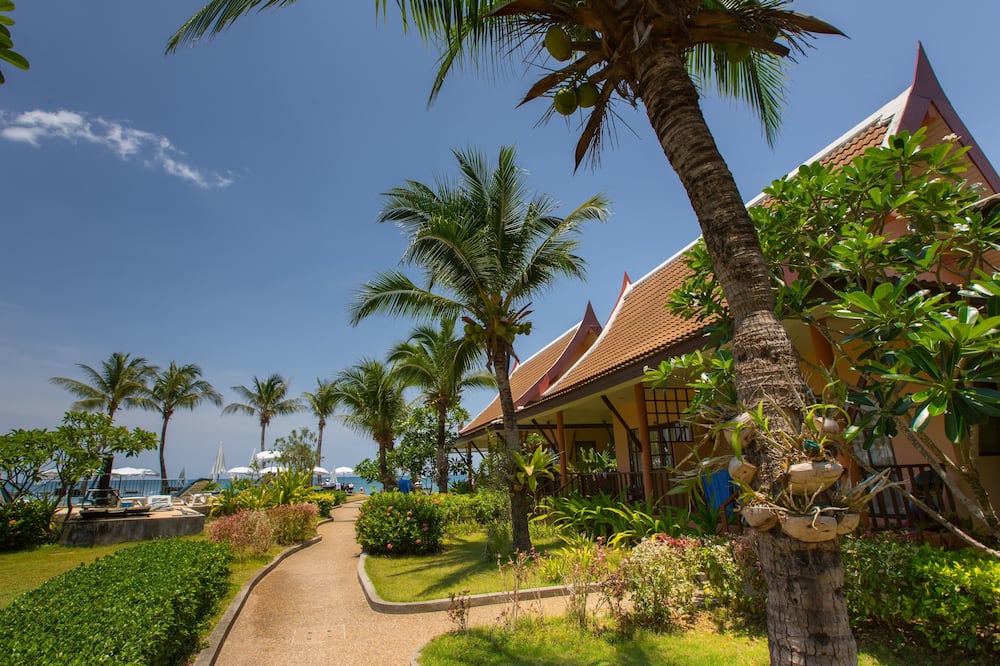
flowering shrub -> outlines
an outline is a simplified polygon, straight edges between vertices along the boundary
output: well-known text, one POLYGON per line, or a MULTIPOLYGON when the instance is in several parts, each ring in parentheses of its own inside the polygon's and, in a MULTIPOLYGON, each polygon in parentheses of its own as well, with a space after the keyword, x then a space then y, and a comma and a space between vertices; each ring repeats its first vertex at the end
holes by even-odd
POLYGON ((266 554, 275 541, 274 528, 266 513, 262 511, 241 511, 233 515, 221 518, 207 525, 206 530, 209 540, 215 543, 227 543, 233 551, 235 556, 242 559, 249 557, 260 557, 266 554))
POLYGON ((473 494, 447 494, 435 496, 440 500, 444 523, 449 528, 461 524, 475 524, 479 526, 484 526, 497 521, 509 520, 509 499, 506 492, 494 490, 480 490, 473 494))
POLYGON ((705 606, 720 622, 750 629, 763 629, 766 622, 766 586, 753 537, 749 535, 735 537, 720 537, 703 539, 701 549, 703 569, 707 579, 705 590, 705 606))
POLYGON ((0 552, 8 552, 28 548, 51 540, 50 521, 55 508, 55 501, 43 499, 36 499, 29 501, 17 501, 10 503, 0 503, 0 552))
POLYGON ((627 597, 631 603, 631 609, 622 619, 629 625, 667 629, 682 628, 688 625, 696 611, 700 589, 699 576, 702 566, 700 543, 697 539, 660 535, 642 540, 622 562, 610 586, 606 584, 605 589, 620 600, 627 597))
POLYGON ((318 514, 319 518, 329 518, 331 510, 339 503, 338 498, 334 493, 339 491, 331 491, 329 492, 314 492, 308 496, 307 501, 317 506, 318 514))
POLYGON ((282 545, 289 545, 303 542, 315 535, 315 526, 318 514, 318 510, 315 504, 309 502, 291 505, 281 505, 268 510, 267 515, 272 524, 275 541, 282 545))
POLYGON ((373 496, 362 505, 355 525, 357 541, 369 554, 419 554, 436 552, 440 546, 443 524, 443 513, 439 498, 409 493, 383 492, 373 496))

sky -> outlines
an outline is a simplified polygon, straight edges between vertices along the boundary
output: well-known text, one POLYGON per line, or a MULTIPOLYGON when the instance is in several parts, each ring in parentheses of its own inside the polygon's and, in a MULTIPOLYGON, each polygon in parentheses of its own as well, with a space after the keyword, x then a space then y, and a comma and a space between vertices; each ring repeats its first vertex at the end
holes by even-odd
MULTIPOLYGON (((699 235, 687 199, 640 110, 621 105, 616 140, 605 147, 599 167, 574 170, 573 153, 580 116, 539 124, 545 101, 516 106, 533 80, 519 60, 500 71, 470 68, 454 73, 430 108, 427 99, 436 69, 435 48, 403 30, 392 8, 381 21, 372 2, 306 0, 244 19, 217 38, 164 56, 166 39, 203 3, 199 0, 165 2, 21 0, 12 16, 14 48, 31 61, 27 73, 0 63, 7 81, 0 94, 0 429, 56 427, 74 399, 50 377, 83 378, 78 363, 97 367, 114 352, 131 353, 157 365, 197 363, 228 404, 238 400, 231 388, 277 372, 290 380, 290 395, 298 395, 364 358, 380 358, 411 331, 414 321, 375 316, 352 328, 346 309, 358 287, 379 272, 397 268, 406 240, 396 226, 375 223, 384 192, 409 180, 430 183, 456 173, 453 151, 474 148, 494 158, 502 145, 515 145, 530 189, 556 197, 566 212, 599 191, 611 199, 610 220, 586 228, 579 253, 587 262, 586 282, 560 281, 534 302, 533 334, 519 340, 516 352, 525 359, 580 320, 589 301, 602 321, 609 316, 626 272, 635 281, 699 235)), ((1000 4, 989 0, 879 2, 794 1, 794 9, 819 16, 842 29, 849 37, 820 37, 806 55, 788 66, 783 128, 773 148, 764 141, 759 124, 745 109, 705 92, 703 110, 746 201, 827 145, 910 85, 920 40, 949 98, 988 158, 1000 160, 1000 87, 995 85, 996 33, 1000 4)), ((260 441, 258 420, 207 406, 172 417, 166 447, 168 474, 207 475, 221 443, 229 466, 246 465, 260 441)), ((330 469, 376 455, 375 443, 331 420, 324 436, 323 465, 330 469)), ((314 416, 305 413, 275 418, 267 432, 268 445, 294 428, 316 428, 314 416)), ((159 433, 160 419, 155 412, 125 411, 117 421, 159 433)), ((490 393, 467 394, 464 405, 474 415, 489 403, 490 393)), ((155 451, 115 463, 158 469, 155 451)))

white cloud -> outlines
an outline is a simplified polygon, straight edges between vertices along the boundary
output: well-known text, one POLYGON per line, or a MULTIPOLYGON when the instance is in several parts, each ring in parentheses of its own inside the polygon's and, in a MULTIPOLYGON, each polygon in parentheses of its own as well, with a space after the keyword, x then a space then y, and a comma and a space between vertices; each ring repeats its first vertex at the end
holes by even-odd
POLYGON ((184 160, 184 153, 176 148, 168 138, 99 117, 91 118, 85 113, 62 110, 51 112, 38 109, 14 115, 0 111, 0 138, 10 141, 25 143, 40 147, 42 141, 48 139, 62 139, 73 143, 84 142, 105 147, 125 161, 134 160, 203 188, 217 188, 229 186, 234 180, 227 175, 203 171, 184 160))

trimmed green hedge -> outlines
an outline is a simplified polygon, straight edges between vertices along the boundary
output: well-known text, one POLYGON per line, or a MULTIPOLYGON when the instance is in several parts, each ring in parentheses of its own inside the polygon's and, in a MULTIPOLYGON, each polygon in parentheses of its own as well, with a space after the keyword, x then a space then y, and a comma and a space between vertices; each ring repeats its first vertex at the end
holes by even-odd
POLYGON ((376 493, 361 506, 355 525, 357 542, 370 554, 421 554, 435 552, 440 548, 443 526, 443 515, 440 498, 422 495, 394 491, 376 493))
POLYGON ((197 648, 199 627, 210 617, 219 599, 226 594, 230 577, 228 548, 199 541, 162 540, 145 542, 75 568, 16 598, 0 615, 0 661, 9 664, 124 664, 150 666, 175 666, 197 648))

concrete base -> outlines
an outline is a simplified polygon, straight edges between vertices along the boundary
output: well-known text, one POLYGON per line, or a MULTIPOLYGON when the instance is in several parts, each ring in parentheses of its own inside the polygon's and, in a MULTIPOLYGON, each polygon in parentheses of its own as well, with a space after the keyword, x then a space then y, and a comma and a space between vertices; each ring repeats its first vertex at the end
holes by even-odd
POLYGON ((116 518, 94 518, 82 519, 75 517, 66 521, 59 541, 60 545, 79 546, 107 545, 132 541, 139 541, 197 534, 204 530, 205 516, 193 511, 175 510, 168 512, 160 512, 144 516, 116 518))

